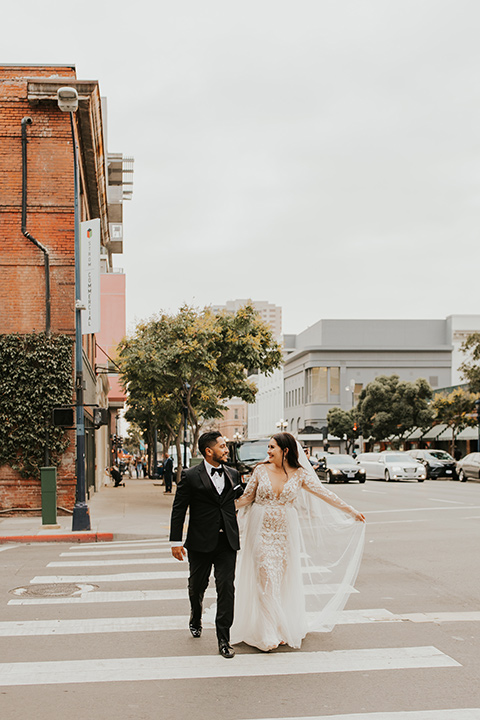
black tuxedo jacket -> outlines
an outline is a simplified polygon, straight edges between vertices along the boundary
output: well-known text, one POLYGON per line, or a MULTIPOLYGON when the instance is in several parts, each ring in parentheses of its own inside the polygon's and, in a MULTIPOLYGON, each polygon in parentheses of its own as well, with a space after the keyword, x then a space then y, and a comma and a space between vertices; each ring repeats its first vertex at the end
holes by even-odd
POLYGON ((240 550, 239 533, 234 502, 235 498, 234 487, 240 483, 240 477, 238 471, 224 465, 225 489, 221 496, 216 490, 203 463, 182 472, 181 479, 178 485, 172 509, 170 541, 181 541, 183 536, 183 529, 187 508, 189 508, 189 522, 186 540, 184 544, 186 548, 198 552, 210 552, 214 550, 218 542, 218 536, 220 528, 224 529, 228 541, 233 550, 240 550))

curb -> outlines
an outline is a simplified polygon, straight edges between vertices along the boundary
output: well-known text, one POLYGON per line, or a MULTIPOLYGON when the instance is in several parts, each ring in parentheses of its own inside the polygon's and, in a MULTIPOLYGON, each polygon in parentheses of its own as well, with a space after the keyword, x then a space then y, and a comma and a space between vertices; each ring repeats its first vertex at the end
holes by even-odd
POLYGON ((28 543, 51 542, 90 542, 108 542, 113 540, 113 533, 78 532, 76 533, 49 534, 40 535, 0 536, 0 544, 11 543, 28 543))

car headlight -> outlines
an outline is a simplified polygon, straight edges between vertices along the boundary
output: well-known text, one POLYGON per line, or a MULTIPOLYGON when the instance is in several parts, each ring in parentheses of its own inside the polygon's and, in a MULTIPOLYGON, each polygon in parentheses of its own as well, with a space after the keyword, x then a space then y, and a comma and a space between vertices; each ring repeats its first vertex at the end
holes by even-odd
POLYGON ((341 473, 341 471, 337 469, 331 469, 331 473, 337 475, 341 473))
POLYGON ((366 471, 364 470, 366 469, 360 468, 356 471, 362 474, 365 474, 366 471))
POLYGON ((401 468, 398 466, 392 466, 392 471, 396 473, 401 472, 401 468))

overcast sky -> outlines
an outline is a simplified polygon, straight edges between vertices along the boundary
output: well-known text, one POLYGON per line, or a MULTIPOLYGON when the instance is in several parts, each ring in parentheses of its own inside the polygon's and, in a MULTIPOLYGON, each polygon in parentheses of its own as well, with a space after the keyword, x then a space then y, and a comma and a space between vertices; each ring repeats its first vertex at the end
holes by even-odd
POLYGON ((283 307, 285 333, 297 333, 322 318, 444 317, 450 313, 480 313, 480 2, 476 0, 182 0, 91 1, 69 6, 64 0, 24 0, 4 13, 0 62, 5 63, 75 63, 79 79, 97 79, 108 100, 108 150, 135 156, 134 197, 124 208, 124 255, 114 257, 127 274, 128 327, 162 309, 174 311, 184 302, 201 306, 246 297, 270 301, 283 307))

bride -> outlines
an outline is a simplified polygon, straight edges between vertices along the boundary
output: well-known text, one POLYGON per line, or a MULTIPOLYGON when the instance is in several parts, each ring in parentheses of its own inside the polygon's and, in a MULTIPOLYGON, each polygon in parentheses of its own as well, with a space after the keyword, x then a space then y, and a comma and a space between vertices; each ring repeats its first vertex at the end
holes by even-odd
POLYGON ((257 466, 242 497, 236 501, 237 508, 245 508, 242 532, 242 548, 239 558, 236 585, 235 619, 232 629, 232 643, 244 642, 266 652, 284 644, 298 648, 308 631, 331 631, 335 624, 337 613, 343 608, 353 587, 362 556, 366 517, 343 501, 321 483, 301 447, 290 433, 277 433, 271 439, 268 446, 268 460, 257 466))

